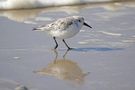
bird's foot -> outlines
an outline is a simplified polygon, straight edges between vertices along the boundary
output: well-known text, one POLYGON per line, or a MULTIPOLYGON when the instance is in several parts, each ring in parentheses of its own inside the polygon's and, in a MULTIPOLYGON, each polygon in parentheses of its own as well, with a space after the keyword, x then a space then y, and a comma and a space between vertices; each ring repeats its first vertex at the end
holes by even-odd
POLYGON ((72 48, 68 47, 68 50, 73 50, 75 48, 72 48))

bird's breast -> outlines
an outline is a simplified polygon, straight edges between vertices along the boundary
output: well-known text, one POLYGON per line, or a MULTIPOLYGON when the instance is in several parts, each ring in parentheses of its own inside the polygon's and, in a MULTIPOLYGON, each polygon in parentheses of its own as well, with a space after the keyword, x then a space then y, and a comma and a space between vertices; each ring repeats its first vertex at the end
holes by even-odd
POLYGON ((76 27, 78 26, 72 25, 67 28, 68 29, 62 30, 54 30, 50 31, 50 34, 55 37, 59 38, 64 39, 70 38, 76 35, 80 30, 80 28, 76 27))

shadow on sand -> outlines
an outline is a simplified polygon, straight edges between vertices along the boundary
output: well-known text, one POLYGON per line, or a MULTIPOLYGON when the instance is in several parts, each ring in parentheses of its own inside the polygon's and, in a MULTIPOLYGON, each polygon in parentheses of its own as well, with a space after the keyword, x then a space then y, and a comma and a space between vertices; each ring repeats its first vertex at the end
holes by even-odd
POLYGON ((76 51, 85 52, 94 51, 112 51, 123 50, 125 48, 114 48, 102 47, 87 47, 85 48, 75 48, 71 50, 76 51))

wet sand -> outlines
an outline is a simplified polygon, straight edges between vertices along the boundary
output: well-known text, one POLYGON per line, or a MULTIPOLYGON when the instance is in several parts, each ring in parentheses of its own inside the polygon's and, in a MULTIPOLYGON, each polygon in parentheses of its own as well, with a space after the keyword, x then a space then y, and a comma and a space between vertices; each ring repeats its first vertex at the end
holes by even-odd
POLYGON ((135 66, 134 56, 135 50, 135 27, 134 23, 135 19, 135 6, 134 2, 120 2, 118 3, 107 3, 87 5, 75 6, 68 7, 70 6, 52 8, 48 8, 27 10, 23 10, 15 11, 17 10, 7 11, 0 11, 0 90, 13 90, 20 85, 23 85, 31 90, 80 90, 135 90, 135 80, 134 78, 135 74, 134 70, 135 66), (57 51, 54 51, 53 48, 55 44, 52 37, 43 32, 35 32, 31 30, 38 25, 46 24, 51 22, 61 17, 71 16, 73 15, 81 15, 86 19, 87 23, 91 25, 94 29, 90 29, 86 27, 83 27, 80 33, 74 37, 70 39, 66 40, 69 45, 75 49, 67 52, 66 48, 62 42, 58 40, 60 45, 57 51))

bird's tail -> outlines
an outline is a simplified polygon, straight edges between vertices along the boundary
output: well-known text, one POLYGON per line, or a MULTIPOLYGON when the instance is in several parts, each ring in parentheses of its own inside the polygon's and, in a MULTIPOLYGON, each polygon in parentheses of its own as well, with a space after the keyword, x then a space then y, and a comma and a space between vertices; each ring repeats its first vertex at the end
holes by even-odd
POLYGON ((35 28, 33 28, 32 31, 45 31, 45 28, 39 27, 35 28))
POLYGON ((37 28, 33 28, 32 31, 40 31, 42 29, 37 28))

